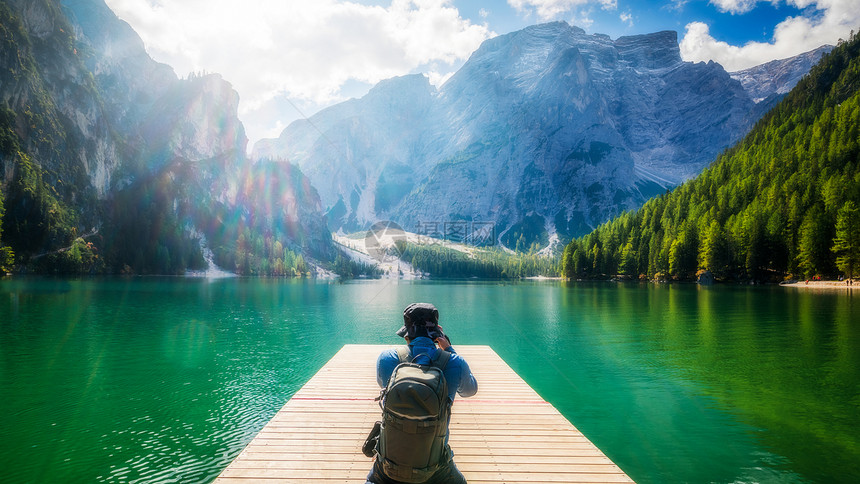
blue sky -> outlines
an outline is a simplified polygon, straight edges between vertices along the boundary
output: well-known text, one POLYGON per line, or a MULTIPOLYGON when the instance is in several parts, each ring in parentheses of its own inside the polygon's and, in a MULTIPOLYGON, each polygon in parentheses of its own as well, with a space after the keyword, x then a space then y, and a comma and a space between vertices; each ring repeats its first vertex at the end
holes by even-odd
MULTIPOLYGON (((689 22, 699 21, 710 25, 712 35, 733 45, 741 45, 751 40, 765 42, 771 38, 775 26, 787 17, 802 14, 802 9, 783 3, 773 4, 769 2, 758 3, 752 11, 744 14, 735 14, 720 10, 717 5, 705 1, 669 2, 641 1, 617 1, 614 8, 603 8, 599 2, 586 3, 567 12, 553 17, 584 28, 590 33, 603 33, 615 38, 622 36, 656 32, 662 30, 675 30, 682 33, 689 22), (621 14, 630 14, 630 20, 626 21, 620 19, 621 14), (590 25, 583 19, 593 21, 590 25)), ((454 2, 464 17, 478 23, 485 20, 493 30, 499 33, 507 33, 543 20, 533 11, 524 15, 504 1, 488 2, 467 0, 454 2), (480 15, 482 9, 488 14, 485 18, 480 15)))
MULTIPOLYGON (((826 11, 823 5, 844 3, 847 8, 853 7, 857 11, 853 17, 854 23, 860 22, 860 0, 844 2, 820 2, 806 1, 788 2, 782 1, 726 0, 715 2, 705 0, 625 1, 579 1, 573 0, 523 1, 525 8, 517 9, 506 1, 487 1, 463 0, 453 2, 458 8, 462 16, 476 23, 485 22, 495 33, 504 34, 537 23, 550 20, 562 20, 585 29, 589 33, 600 33, 610 35, 613 39, 621 36, 643 34, 666 30, 676 30, 682 38, 687 25, 696 22, 707 24, 712 37, 733 46, 742 46, 750 42, 772 43, 776 27, 788 18, 799 17, 821 19, 826 11), (564 12, 548 17, 540 17, 536 5, 544 4, 571 5, 564 12)), ((839 28, 832 35, 834 44, 841 34, 847 37, 839 28)), ((797 54, 819 46, 807 48, 798 44, 797 54)), ((750 61, 750 66, 761 62, 750 61)), ((371 2, 378 5, 386 2, 371 2)))
POLYGON ((108 5, 140 34, 151 57, 172 66, 180 77, 198 71, 219 72, 240 94, 239 113, 252 144, 262 137, 275 137, 291 122, 352 97, 360 97, 377 81, 399 75, 424 72, 436 86, 441 85, 484 40, 538 23, 561 20, 585 29, 587 33, 603 33, 613 38, 665 30, 677 30, 683 60, 695 62, 713 60, 733 71, 806 52, 826 43, 833 44, 860 26, 860 0, 663 0, 657 1, 593 0, 105 0, 108 5))

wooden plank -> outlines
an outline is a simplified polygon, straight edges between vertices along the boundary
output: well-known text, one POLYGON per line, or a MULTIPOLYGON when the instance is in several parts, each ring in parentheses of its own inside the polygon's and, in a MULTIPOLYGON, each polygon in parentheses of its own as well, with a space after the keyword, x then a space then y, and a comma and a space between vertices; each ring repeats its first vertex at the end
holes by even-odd
MULTIPOLYGON (((634 482, 587 439, 550 404, 545 401, 487 346, 457 346, 457 352, 467 360, 479 383, 479 393, 469 399, 457 398, 452 410, 450 442, 457 465, 469 482, 487 484, 516 483, 597 483, 634 482)), ((381 416, 379 406, 374 400, 379 392, 375 377, 375 360, 386 347, 379 345, 346 345, 295 394, 214 482, 221 484, 260 483, 264 482, 363 483, 373 462, 359 451, 370 426, 381 416)))

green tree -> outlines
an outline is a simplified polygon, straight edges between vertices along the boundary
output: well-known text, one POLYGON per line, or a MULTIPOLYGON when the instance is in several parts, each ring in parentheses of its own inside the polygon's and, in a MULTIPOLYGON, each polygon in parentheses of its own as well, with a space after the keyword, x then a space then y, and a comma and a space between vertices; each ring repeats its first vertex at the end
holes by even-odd
POLYGON ((703 235, 701 246, 699 252, 699 269, 709 270, 716 274, 721 274, 725 271, 728 262, 727 243, 723 229, 715 219, 710 225, 703 235))
POLYGON ((744 243, 746 250, 744 264, 747 276, 752 279, 758 279, 765 264, 766 251, 764 234, 760 222, 757 215, 751 215, 745 218, 743 227, 744 231, 744 243))
POLYGON ((596 245, 593 248, 592 268, 592 273, 598 275, 603 273, 603 267, 602 260, 603 262, 602 252, 600 246, 596 245))
POLYGON ((822 210, 815 205, 807 214, 800 228, 798 255, 798 268, 804 277, 811 277, 821 272, 825 264, 824 260, 827 256, 827 247, 826 226, 823 220, 824 216, 822 210))
POLYGON ((621 254, 621 262, 619 266, 619 273, 622 274, 635 276, 637 271, 636 262, 636 252, 633 248, 632 243, 628 242, 623 248, 621 254))
POLYGON ((833 241, 833 245, 832 250, 837 256, 836 262, 839 269, 844 272, 847 276, 853 278, 857 270, 860 269, 860 211, 853 201, 847 201, 840 209, 837 215, 836 230, 836 236, 833 241))
POLYGON ((696 255, 697 255, 695 234, 683 230, 671 244, 669 251, 669 270, 672 275, 682 278, 687 278, 692 276, 696 268, 696 255))
POLYGON ((297 276, 302 276, 306 274, 309 270, 308 266, 305 261, 304 257, 300 253, 296 259, 296 268, 297 276))
POLYGON ((14 253, 10 247, 3 245, 2 233, 3 219, 5 213, 3 192, 0 189, 0 273, 5 273, 11 270, 14 260, 14 253))
POLYGON ((582 275, 586 268, 586 257, 584 253, 584 249, 579 248, 574 251, 573 256, 573 261, 574 273, 578 276, 582 275))
POLYGON ((561 276, 569 278, 574 277, 575 273, 574 262, 573 256, 577 249, 576 244, 568 244, 563 251, 561 269, 561 276))

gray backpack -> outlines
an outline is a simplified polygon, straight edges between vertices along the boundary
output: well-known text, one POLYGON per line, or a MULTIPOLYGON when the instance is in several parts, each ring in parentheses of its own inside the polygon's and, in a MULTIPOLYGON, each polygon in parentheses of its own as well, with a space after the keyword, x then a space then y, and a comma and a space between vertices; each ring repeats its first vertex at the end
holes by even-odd
POLYGON ((448 396, 447 383, 443 373, 451 357, 449 352, 438 350, 430 365, 421 365, 410 362, 408 347, 399 347, 397 351, 400 363, 393 372, 387 387, 381 392, 382 422, 376 451, 384 472, 390 479, 410 483, 421 483, 426 481, 444 464, 452 457, 446 443, 451 403, 448 396))

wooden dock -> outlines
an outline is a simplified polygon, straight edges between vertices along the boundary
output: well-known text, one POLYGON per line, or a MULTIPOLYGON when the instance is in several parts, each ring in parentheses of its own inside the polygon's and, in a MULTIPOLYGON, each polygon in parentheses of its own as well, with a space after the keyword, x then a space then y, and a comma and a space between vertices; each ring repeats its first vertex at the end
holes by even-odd
MULTIPOLYGON (((556 410, 533 390, 488 346, 455 346, 456 351, 467 360, 478 382, 479 391, 473 398, 456 398, 452 411, 449 442, 458 467, 470 483, 612 483, 633 481, 556 410)), ((375 362, 380 352, 389 347, 380 345, 346 345, 305 385, 296 393, 214 482, 222 484, 274 482, 345 483, 363 483, 373 461, 361 454, 361 445, 374 422, 380 418, 381 411, 374 399, 380 391, 375 379, 375 362)))

